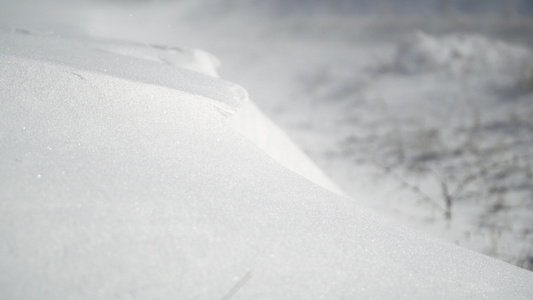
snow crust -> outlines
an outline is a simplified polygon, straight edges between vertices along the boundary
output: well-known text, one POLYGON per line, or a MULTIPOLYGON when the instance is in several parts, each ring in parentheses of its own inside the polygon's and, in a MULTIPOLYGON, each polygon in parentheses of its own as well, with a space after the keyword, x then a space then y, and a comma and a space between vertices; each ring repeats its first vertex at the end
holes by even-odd
POLYGON ((92 49, 99 47, 97 42, 68 40, 54 36, 45 37, 10 31, 0 33, 0 104, 0 270, 0 299, 160 299, 221 298, 231 293, 233 299, 397 298, 412 299, 466 298, 527 299, 533 291, 533 273, 458 247, 428 238, 396 224, 353 202, 316 185, 275 162, 228 123, 227 114, 221 112, 220 105, 234 107, 235 91, 232 85, 209 76, 130 57, 120 57, 92 49))

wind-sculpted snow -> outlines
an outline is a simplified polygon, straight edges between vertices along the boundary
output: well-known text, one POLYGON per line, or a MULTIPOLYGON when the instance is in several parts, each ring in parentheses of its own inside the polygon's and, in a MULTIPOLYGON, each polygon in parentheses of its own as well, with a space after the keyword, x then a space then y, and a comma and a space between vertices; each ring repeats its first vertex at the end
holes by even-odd
POLYGON ((233 106, 233 86, 218 79, 144 60, 94 50, 100 43, 4 32, 0 34, 0 243, 0 299, 221 299, 226 296, 236 299, 333 299, 346 298, 433 299, 456 298, 528 299, 533 292, 533 273, 452 245, 430 239, 385 219, 351 200, 336 195, 291 172, 273 160, 232 127, 213 105, 219 101, 233 106))
POLYGON ((289 137, 257 108, 253 102, 248 101, 237 113, 228 118, 228 122, 234 129, 245 137, 252 143, 259 147, 264 152, 290 170, 301 175, 319 185, 324 187, 342 196, 347 196, 322 170, 317 167, 299 147, 295 145, 289 137))
POLYGON ((59 45, 54 42, 55 36, 43 34, 34 34, 28 31, 15 30, 19 34, 9 34, 5 32, 0 35, 0 49, 3 53, 65 65, 73 66, 78 69, 119 77, 124 79, 158 85, 205 97, 207 99, 216 100, 212 103, 226 113, 233 114, 248 98, 246 91, 235 84, 218 79, 209 75, 216 75, 215 70, 216 59, 203 52, 190 52, 183 55, 176 54, 169 56, 168 51, 178 52, 170 47, 166 48, 161 46, 143 47, 137 44, 124 43, 120 45, 110 42, 94 42, 90 44, 82 40, 65 40, 59 45), (159 63, 153 63, 153 57, 160 59, 159 63), (179 64, 180 68, 172 67, 173 63, 179 64), (171 59, 177 60, 172 63, 171 59))
POLYGON ((107 42, 100 45, 97 50, 105 51, 135 58, 140 58, 173 66, 197 72, 215 77, 219 77, 217 71, 220 63, 216 57, 211 54, 199 49, 183 49, 178 47, 174 47, 162 45, 146 45, 130 43, 117 43, 107 42))

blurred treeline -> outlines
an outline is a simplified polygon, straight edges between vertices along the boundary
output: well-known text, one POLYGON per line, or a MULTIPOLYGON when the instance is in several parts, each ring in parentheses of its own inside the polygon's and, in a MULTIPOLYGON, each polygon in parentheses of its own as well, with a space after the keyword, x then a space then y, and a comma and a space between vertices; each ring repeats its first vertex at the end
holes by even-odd
POLYGON ((326 11, 334 12, 341 14, 345 13, 354 14, 370 14, 374 15, 387 14, 444 14, 489 15, 501 16, 526 15, 533 14, 533 0, 269 0, 267 1, 263 0, 93 0, 91 1, 112 2, 168 2, 194 2, 212 5, 218 8, 232 9, 237 7, 242 8, 244 7, 277 12, 282 14, 287 12, 296 13, 320 13, 326 11))
MULTIPOLYGON (((410 14, 417 13, 448 14, 453 13, 476 14, 510 15, 515 14, 529 14, 533 13, 533 0, 273 0, 277 5, 281 5, 288 9, 308 11, 325 9, 340 12, 368 14, 410 14)), ((256 1, 254 0, 219 0, 231 2, 256 1)))

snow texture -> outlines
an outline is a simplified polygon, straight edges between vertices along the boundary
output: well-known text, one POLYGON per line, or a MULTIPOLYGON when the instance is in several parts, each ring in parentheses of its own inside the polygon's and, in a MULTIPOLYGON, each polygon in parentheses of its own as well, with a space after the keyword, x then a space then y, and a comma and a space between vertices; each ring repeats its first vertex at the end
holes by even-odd
MULTIPOLYGON (((353 200, 337 195, 342 193, 249 99, 245 89, 217 78, 217 59, 203 51, 165 45, 164 33, 153 29, 176 18, 176 11, 168 8, 190 6, 199 10, 185 21, 202 17, 211 25, 209 6, 197 1, 174 3, 121 3, 128 11, 110 9, 109 4, 85 1, 52 6, 27 0, 18 6, 8 1, 1 4, 0 36, 0 267, 0 299, 293 299, 354 298, 435 299, 462 298, 529 299, 533 291, 533 273, 456 246, 426 237, 373 212, 361 203, 375 201, 359 195, 353 200), (146 43, 116 41, 145 35, 154 40, 146 43), (115 37, 110 40, 97 40, 84 37, 89 32, 115 37), (124 30, 123 16, 140 30, 124 30), (25 5, 23 14, 16 10, 25 5)), ((315 84, 308 90, 323 116, 340 109, 350 117, 342 101, 318 101, 322 99, 349 98, 360 92, 371 94, 376 91, 364 89, 370 78, 377 79, 376 89, 383 87, 384 99, 400 98, 393 87, 406 81, 358 75, 352 68, 353 49, 340 46, 334 54, 317 46, 313 41, 295 41, 289 50, 282 41, 267 38, 273 27, 265 26, 261 43, 242 21, 258 21, 253 14, 240 20, 226 19, 226 28, 215 22, 216 31, 195 35, 191 39, 204 40, 245 62, 253 61, 279 79, 270 81, 242 63, 237 71, 249 83, 266 82, 264 93, 256 93, 263 107, 297 108, 298 115, 291 115, 291 124, 305 124, 305 106, 285 100, 302 95, 289 93, 293 74, 303 70, 309 71, 298 80, 315 84), (316 63, 335 56, 337 68, 317 68, 301 58, 302 53, 316 63), (254 36, 243 43, 229 34, 235 25, 240 28, 232 34, 254 36), (243 49, 235 54, 228 43, 243 49)), ((353 124, 342 120, 330 131, 321 132, 330 139, 344 138, 347 131, 353 133, 353 124)), ((328 144, 317 138, 309 143, 321 159, 328 144)), ((341 170, 348 169, 353 158, 343 157, 341 170)), ((384 122, 371 124, 379 131, 391 123, 384 122)), ((176 29, 166 32, 176 40, 176 29)), ((294 22, 291 28, 306 31, 294 22)), ((355 177, 345 177, 352 186, 355 177)), ((192 29, 181 25, 182 33, 192 29)), ((202 32, 202 26, 191 32, 202 32)), ((380 115, 367 114, 370 119, 380 115)))
POLYGON ((221 298, 228 295, 235 299, 396 298, 460 298, 527 299, 533 291, 533 276, 530 272, 449 244, 433 240, 394 223, 289 171, 266 155, 230 125, 220 107, 235 111, 243 96, 241 89, 210 76, 102 51, 99 42, 69 40, 58 37, 3 31, 0 36, 1 88, 0 138, 0 299, 160 299, 221 298))

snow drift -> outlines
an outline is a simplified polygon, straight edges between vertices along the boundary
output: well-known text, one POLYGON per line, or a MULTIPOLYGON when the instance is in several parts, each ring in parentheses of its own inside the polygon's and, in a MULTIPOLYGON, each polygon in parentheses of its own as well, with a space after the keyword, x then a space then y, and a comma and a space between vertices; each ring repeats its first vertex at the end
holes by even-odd
MULTIPOLYGON (((227 296, 233 299, 404 298, 459 298, 528 299, 533 291, 532 273, 458 247, 428 238, 387 220, 351 200, 339 196, 290 171, 267 155, 257 146, 276 148, 282 154, 289 143, 273 145, 268 141, 286 141, 261 117, 253 119, 257 130, 245 131, 247 96, 243 89, 214 77, 182 68, 179 63, 170 64, 109 51, 109 44, 95 41, 65 39, 51 35, 42 36, 20 31, 1 31, 0 39, 0 208, 0 299, 95 299, 215 299, 227 296), (249 141, 250 131, 275 135, 272 139, 249 141), (230 119, 241 113, 240 122, 230 119)), ((302 157, 301 164, 313 169, 302 157)))

